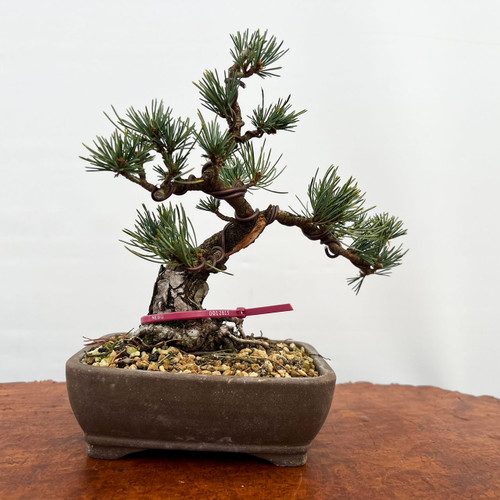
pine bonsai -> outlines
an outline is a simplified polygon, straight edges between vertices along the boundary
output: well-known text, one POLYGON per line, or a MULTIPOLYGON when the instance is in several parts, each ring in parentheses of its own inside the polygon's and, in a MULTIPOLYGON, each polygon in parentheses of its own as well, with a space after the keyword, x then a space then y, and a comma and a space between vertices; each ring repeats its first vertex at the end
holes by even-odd
MULTIPOLYGON (((275 76, 280 68, 276 64, 288 50, 265 30, 232 35, 232 64, 222 77, 215 71, 206 71, 197 85, 203 106, 214 116, 210 120, 199 111, 197 125, 188 119, 174 118, 172 110, 156 99, 142 111, 130 108, 120 115, 113 107, 114 116, 109 118, 116 128, 110 138, 97 137, 92 148, 88 146, 87 169, 93 172, 110 172, 131 181, 149 192, 159 206, 152 212, 144 206, 139 210, 134 228, 125 230, 127 248, 137 256, 161 264, 148 313, 152 315, 167 312, 199 310, 208 291, 207 279, 212 274, 226 271, 229 259, 253 243, 273 222, 299 229, 304 236, 323 245, 327 257, 334 259, 340 256, 350 261, 360 272, 348 280, 357 294, 366 277, 373 274, 386 275, 401 262, 404 252, 401 247, 390 245, 391 240, 406 234, 401 221, 387 214, 374 214, 364 206, 365 198, 353 177, 342 183, 337 168, 330 167, 322 177, 317 170, 307 189, 307 198, 297 210, 286 211, 274 205, 259 209, 246 196, 250 190, 270 190, 273 183, 284 171, 272 157, 262 137, 282 131, 293 131, 304 110, 293 111, 289 96, 267 105, 262 92, 262 101, 249 116, 250 127, 246 128, 238 98, 249 77, 257 76, 263 79, 275 76), (165 201, 191 194, 201 197, 196 208, 212 213, 222 221, 220 230, 201 243, 197 243, 194 229, 182 206, 165 201), (203 151, 204 163, 196 174, 190 174, 190 154, 196 146, 203 151), (150 180, 153 171, 158 182, 150 180)), ((151 345, 166 340, 187 352, 240 348, 245 345, 268 344, 263 340, 245 336, 241 318, 207 318, 203 319, 157 323, 140 326, 132 335, 151 345)))

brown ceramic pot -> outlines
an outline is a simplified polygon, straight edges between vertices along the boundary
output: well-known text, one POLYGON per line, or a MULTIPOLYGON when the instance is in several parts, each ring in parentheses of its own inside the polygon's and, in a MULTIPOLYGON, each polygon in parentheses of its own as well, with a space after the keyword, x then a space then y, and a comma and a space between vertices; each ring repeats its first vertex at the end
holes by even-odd
MULTIPOLYGON (((150 449, 244 452, 260 457, 280 466, 297 466, 305 464, 309 447, 325 421, 332 403, 336 379, 335 373, 320 356, 315 356, 319 378, 258 378, 204 375, 118 369, 90 366, 82 363, 83 349, 70 358, 66 365, 67 388, 72 409, 83 430, 89 456, 104 459, 116 459, 133 452, 150 449)), ((317 351, 310 345, 296 342, 297 346, 304 346, 308 353, 318 355, 317 351)))

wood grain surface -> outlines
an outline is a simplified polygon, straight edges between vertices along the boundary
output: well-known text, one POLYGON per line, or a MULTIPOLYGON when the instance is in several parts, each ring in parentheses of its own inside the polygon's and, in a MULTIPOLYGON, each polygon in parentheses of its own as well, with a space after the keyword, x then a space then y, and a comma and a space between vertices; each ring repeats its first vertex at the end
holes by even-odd
POLYGON ((475 397, 431 387, 383 386, 366 383, 340 384, 337 388, 333 406, 326 423, 310 449, 308 464, 297 468, 279 468, 251 456, 234 454, 163 451, 146 451, 115 461, 104 461, 87 457, 83 435, 71 411, 64 382, 0 383, 0 499, 156 499, 309 499, 500 499, 500 400, 488 396, 475 397))

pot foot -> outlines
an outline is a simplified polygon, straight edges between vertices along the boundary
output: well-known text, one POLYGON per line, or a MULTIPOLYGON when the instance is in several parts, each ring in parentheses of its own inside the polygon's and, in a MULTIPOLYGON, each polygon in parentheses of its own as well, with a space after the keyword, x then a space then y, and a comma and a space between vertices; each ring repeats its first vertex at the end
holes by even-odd
POLYGON ((278 453, 253 453, 252 455, 265 460, 275 465, 285 467, 295 467, 304 465, 307 461, 307 453, 296 453, 292 454, 278 453))
POLYGON ((98 445, 87 443, 87 454, 89 457, 101 459, 119 459, 127 455, 145 450, 142 448, 119 447, 98 445))

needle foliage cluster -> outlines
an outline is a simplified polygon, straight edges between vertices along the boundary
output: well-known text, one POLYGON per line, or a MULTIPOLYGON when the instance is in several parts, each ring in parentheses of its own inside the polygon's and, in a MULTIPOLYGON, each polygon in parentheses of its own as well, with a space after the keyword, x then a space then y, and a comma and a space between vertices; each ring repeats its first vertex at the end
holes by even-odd
MULTIPOLYGON (((259 30, 252 32, 247 30, 232 35, 231 65, 221 76, 217 70, 206 70, 200 80, 194 83, 200 94, 201 106, 214 116, 207 120, 199 110, 197 122, 174 116, 171 108, 165 106, 163 101, 154 100, 143 109, 128 108, 122 116, 113 108, 113 117, 107 116, 115 128, 110 138, 98 136, 83 158, 90 172, 108 172, 125 177, 154 193, 158 191, 164 194, 157 201, 163 201, 173 194, 182 195, 191 190, 201 196, 197 208, 219 215, 224 198, 235 210, 244 205, 247 212, 250 206, 245 197, 248 190, 264 189, 276 193, 271 187, 285 169, 279 165, 281 155, 274 159, 264 139, 256 148, 253 141, 280 131, 293 131, 305 110, 294 111, 289 96, 266 105, 263 90, 261 101, 248 116, 252 128, 243 131, 244 122, 238 101, 239 93, 246 88, 245 80, 255 75, 264 79, 277 76, 282 67, 277 64, 287 51, 275 37, 259 30), (199 177, 185 175, 192 171, 189 164, 191 152, 200 149, 205 162, 199 177), (148 167, 157 174, 158 185, 147 181, 148 167), (232 194, 227 197, 214 195, 225 191, 232 194)), ((357 292, 368 274, 386 275, 401 263, 405 252, 402 247, 393 245, 392 241, 406 234, 402 221, 386 213, 373 215, 372 208, 365 208, 365 195, 352 177, 343 183, 336 167, 330 166, 322 176, 317 171, 307 187, 307 201, 299 200, 301 208, 290 212, 273 210, 273 219, 287 226, 298 226, 305 234, 318 233, 330 256, 341 254, 360 269, 359 277, 350 278, 349 282, 357 292)), ((145 207, 138 212, 135 228, 123 230, 130 239, 126 247, 141 258, 170 265, 180 265, 194 269, 207 259, 202 259, 193 227, 182 206, 159 204, 155 213, 145 207)))

